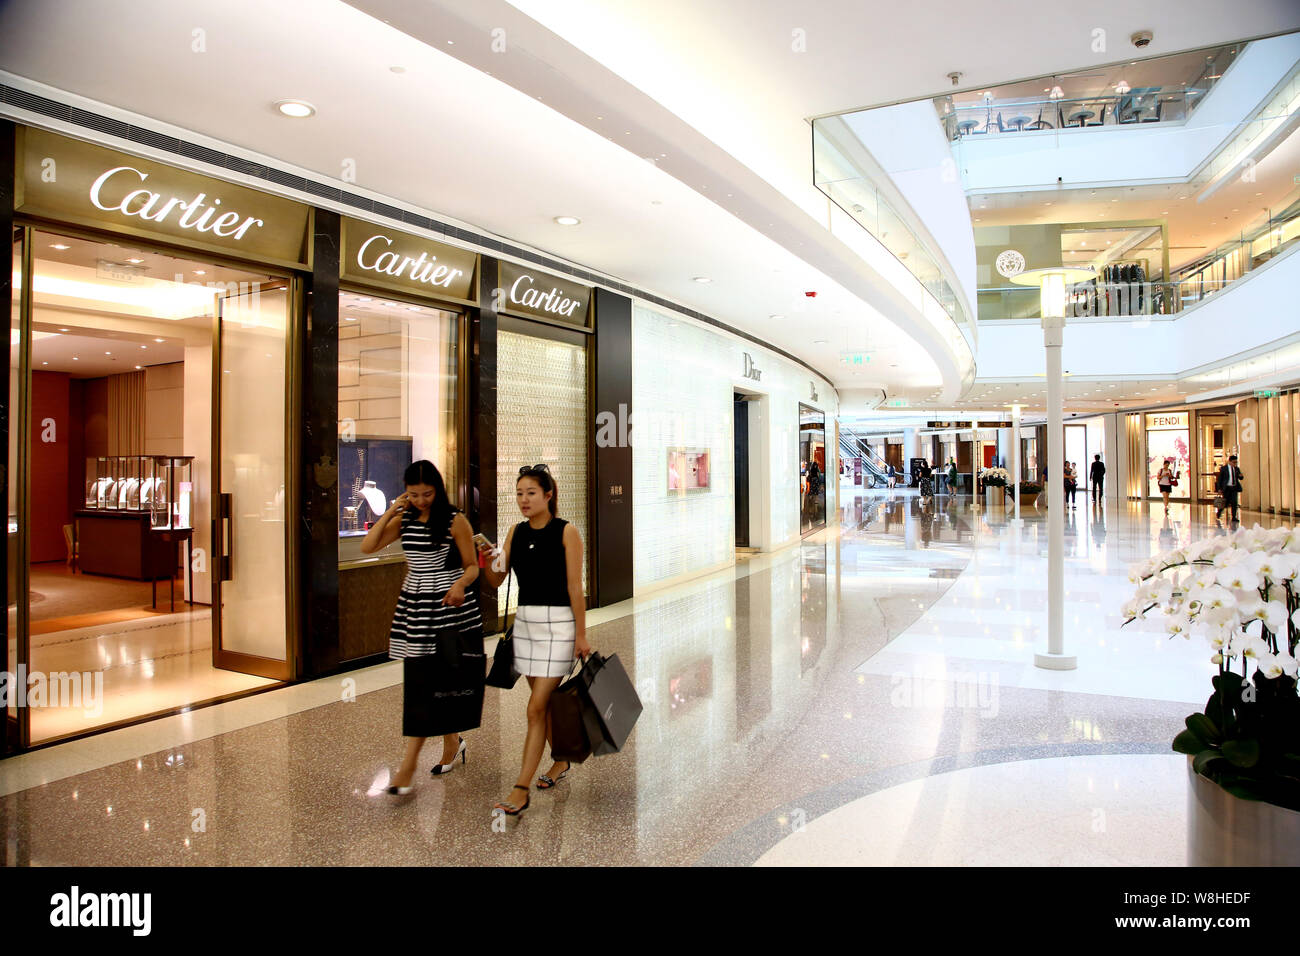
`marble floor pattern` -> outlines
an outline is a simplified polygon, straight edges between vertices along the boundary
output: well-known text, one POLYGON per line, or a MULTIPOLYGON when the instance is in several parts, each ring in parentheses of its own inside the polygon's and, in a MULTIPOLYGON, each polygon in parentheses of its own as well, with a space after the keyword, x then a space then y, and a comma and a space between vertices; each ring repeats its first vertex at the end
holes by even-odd
POLYGON ((1177 504, 1168 519, 1145 503, 1114 501, 1072 512, 1067 533, 1067 649, 1080 656, 1077 671, 1048 673, 1031 666, 1045 616, 1045 515, 1027 508, 1023 527, 1010 525, 1004 508, 974 508, 968 496, 924 507, 912 491, 846 492, 839 524, 778 552, 753 556, 736 567, 590 613, 592 645, 620 657, 643 697, 645 710, 625 751, 578 765, 553 793, 538 793, 523 817, 494 828, 489 808, 513 782, 523 741, 525 690, 488 691, 481 728, 468 734, 468 763, 443 779, 428 776, 436 753, 427 749, 413 795, 394 799, 383 791, 400 749, 400 665, 388 663, 48 748, 0 762, 0 849, 8 865, 238 865, 639 864, 663 865, 948 864, 1149 865, 1182 863, 1184 772, 1168 743, 1207 692, 1208 650, 1141 628, 1119 628, 1129 563, 1215 531, 1210 508, 1177 504), (1022 811, 1023 828, 1003 822, 1012 807, 1022 811))

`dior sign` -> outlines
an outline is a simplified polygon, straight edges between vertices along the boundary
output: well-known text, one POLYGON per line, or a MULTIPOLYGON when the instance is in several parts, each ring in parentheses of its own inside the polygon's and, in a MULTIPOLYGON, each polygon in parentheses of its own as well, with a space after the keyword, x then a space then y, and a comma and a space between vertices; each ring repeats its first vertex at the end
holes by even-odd
POLYGON ((754 364, 751 356, 747 353, 743 353, 744 368, 743 369, 743 377, 751 380, 758 381, 761 379, 761 371, 754 364))

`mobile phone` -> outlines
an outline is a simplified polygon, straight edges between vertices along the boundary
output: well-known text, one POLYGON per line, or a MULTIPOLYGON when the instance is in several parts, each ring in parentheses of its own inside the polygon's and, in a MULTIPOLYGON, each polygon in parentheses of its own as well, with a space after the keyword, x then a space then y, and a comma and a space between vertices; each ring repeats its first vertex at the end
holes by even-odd
POLYGON ((491 548, 495 546, 491 540, 487 538, 482 532, 474 534, 473 539, 474 543, 479 546, 485 545, 491 548))

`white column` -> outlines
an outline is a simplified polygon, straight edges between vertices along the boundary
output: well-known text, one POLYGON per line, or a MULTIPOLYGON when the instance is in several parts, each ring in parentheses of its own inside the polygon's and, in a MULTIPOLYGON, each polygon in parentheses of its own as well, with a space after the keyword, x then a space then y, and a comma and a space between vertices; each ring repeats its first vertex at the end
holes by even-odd
POLYGON ((1064 577, 1064 498, 1063 494, 1064 454, 1062 376, 1063 308, 1054 308, 1058 299, 1063 307, 1064 289, 1064 276, 1044 276, 1042 292, 1042 323, 1045 349, 1048 420, 1047 429, 1048 478, 1044 488, 1048 503, 1049 546, 1048 553, 1048 653, 1035 653, 1035 665, 1047 669, 1067 670, 1077 668, 1077 659, 1064 653, 1063 617, 1064 577))
POLYGON ((1013 423, 1012 452, 1012 470, 1011 479, 1013 483, 1014 511, 1013 525, 1019 527, 1023 523, 1020 514, 1020 493, 1019 489, 1021 470, 1021 455, 1020 420, 1021 410, 1019 405, 1013 405, 1012 410, 1013 423))

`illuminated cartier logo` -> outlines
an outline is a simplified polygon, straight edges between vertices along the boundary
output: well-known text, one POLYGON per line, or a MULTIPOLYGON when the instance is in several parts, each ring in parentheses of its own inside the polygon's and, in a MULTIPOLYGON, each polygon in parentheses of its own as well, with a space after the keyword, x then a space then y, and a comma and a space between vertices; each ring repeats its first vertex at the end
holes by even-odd
POLYGON ((464 274, 463 270, 436 263, 438 258, 423 251, 418 258, 402 256, 390 249, 377 254, 369 264, 365 260, 369 246, 378 240, 386 246, 392 246, 394 240, 381 234, 375 234, 363 242, 358 250, 356 260, 359 267, 366 270, 446 288, 458 277, 464 274))
POLYGON ((142 184, 150 175, 127 165, 108 169, 94 181, 89 192, 90 201, 100 210, 138 217, 147 221, 161 223, 174 213, 180 213, 174 224, 180 228, 240 240, 252 227, 265 225, 263 220, 228 211, 218 214, 221 198, 215 198, 205 207, 206 194, 201 192, 188 201, 173 196, 164 201, 161 194, 142 188, 131 191, 116 205, 106 204, 101 198, 101 192, 110 179, 120 173, 134 174, 142 184))
POLYGON ((581 303, 575 300, 565 297, 558 288, 553 288, 548 292, 544 293, 533 287, 533 277, 525 274, 518 277, 511 286, 509 296, 511 302, 541 311, 572 317, 574 311, 581 303))

